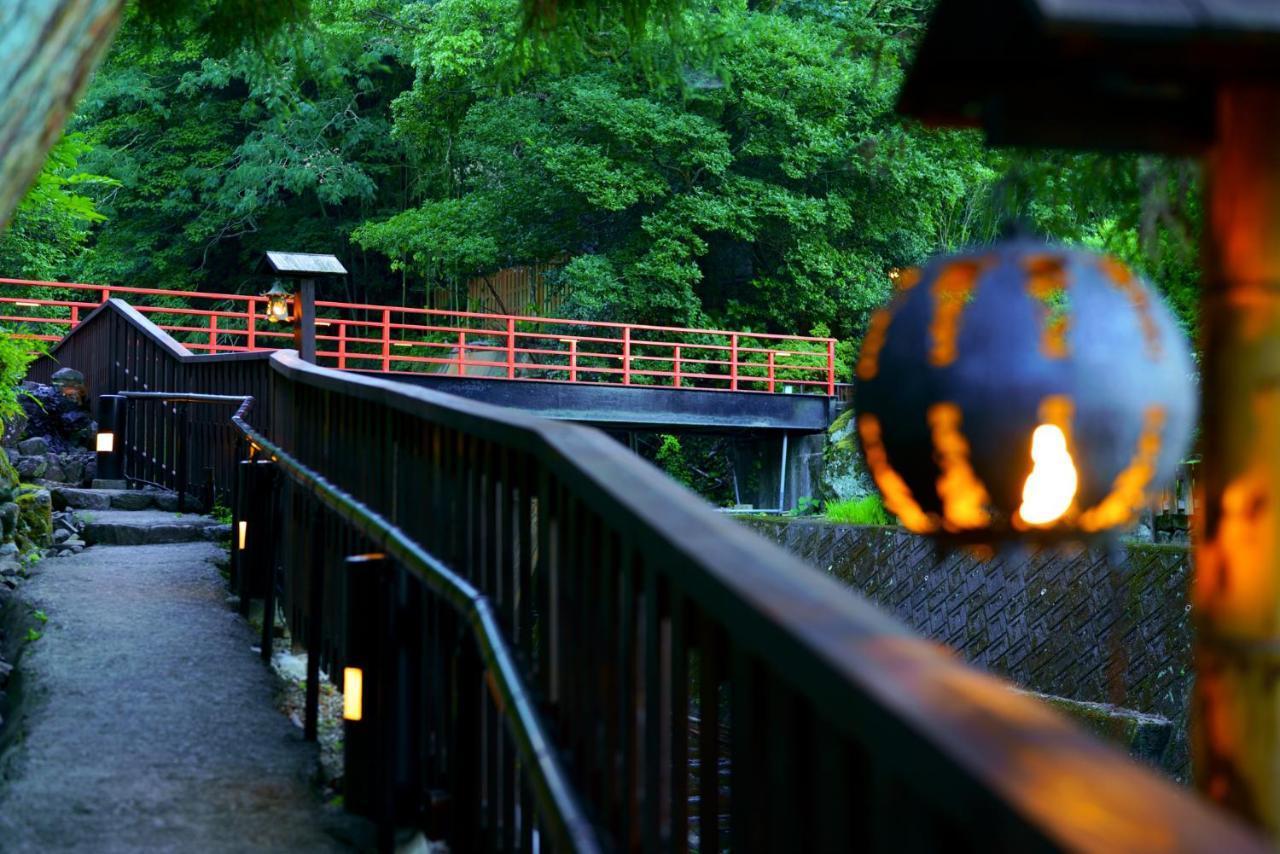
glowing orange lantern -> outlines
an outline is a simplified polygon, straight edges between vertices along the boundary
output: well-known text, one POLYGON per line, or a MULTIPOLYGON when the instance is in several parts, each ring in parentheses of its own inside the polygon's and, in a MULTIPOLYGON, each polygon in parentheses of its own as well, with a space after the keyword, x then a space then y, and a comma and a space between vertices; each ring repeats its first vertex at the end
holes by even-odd
POLYGON ((857 364, 857 425, 868 466, 889 507, 909 529, 960 541, 985 542, 1014 537, 1035 539, 1082 538, 1115 533, 1134 522, 1150 488, 1165 481, 1186 449, 1195 415, 1193 365, 1184 335, 1152 289, 1114 259, 1021 237, 988 249, 937 259, 922 271, 901 271, 892 302, 874 315, 857 364))

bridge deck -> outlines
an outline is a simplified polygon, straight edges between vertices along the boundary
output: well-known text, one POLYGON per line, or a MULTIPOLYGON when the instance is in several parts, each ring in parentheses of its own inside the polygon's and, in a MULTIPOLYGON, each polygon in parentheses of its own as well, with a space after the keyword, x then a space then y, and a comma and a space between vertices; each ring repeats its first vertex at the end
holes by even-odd
POLYGON ((730 433, 755 433, 770 432, 815 433, 826 430, 834 417, 835 398, 810 394, 773 394, 757 392, 731 392, 649 386, 598 385, 548 382, 506 382, 489 379, 432 374, 387 374, 383 377, 495 405, 521 410, 546 418, 578 422, 606 429, 636 429, 730 433))

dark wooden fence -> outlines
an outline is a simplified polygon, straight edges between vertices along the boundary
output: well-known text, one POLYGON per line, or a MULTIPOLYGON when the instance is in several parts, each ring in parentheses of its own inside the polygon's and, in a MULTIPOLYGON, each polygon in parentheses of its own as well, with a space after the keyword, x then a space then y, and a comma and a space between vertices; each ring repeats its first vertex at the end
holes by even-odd
MULTIPOLYGON (((47 383, 60 366, 74 367, 84 373, 93 406, 100 394, 127 391, 176 391, 216 394, 224 390, 255 397, 254 416, 269 421, 268 352, 222 354, 197 357, 121 300, 111 299, 84 319, 85 332, 69 335, 31 366, 28 379, 47 383)), ((175 489, 180 479, 178 469, 181 442, 186 442, 187 483, 200 486, 212 473, 213 483, 225 493, 234 482, 238 446, 243 444, 229 417, 234 407, 199 406, 155 400, 131 402, 124 439, 126 476, 135 481, 175 489)))
MULTIPOLYGON (((348 741, 382 733, 348 772, 383 794, 381 817, 403 823, 447 813, 447 834, 456 850, 533 850, 594 847, 652 851, 1035 850, 1264 850, 1255 838, 1199 801, 1078 730, 1054 712, 915 635, 856 595, 711 508, 598 431, 554 423, 392 382, 316 368, 283 351, 261 364, 268 390, 249 418, 263 459, 274 457, 279 471, 265 504, 241 511, 251 528, 271 530, 271 575, 294 634, 335 679, 357 656, 374 668, 376 717, 348 726, 348 741), (559 809, 582 804, 593 828, 585 838, 559 809), (547 792, 548 769, 564 768, 571 792, 547 792), (349 561, 371 551, 383 559, 349 561), (697 786, 687 773, 696 757, 697 786)), ((117 358, 107 324, 85 322, 55 354, 66 363, 117 358)), ((155 359, 177 358, 208 391, 255 395, 263 378, 247 373, 198 374, 196 358, 158 347, 155 359)), ((137 452, 165 460, 165 449, 142 442, 137 452)), ((119 309, 118 321, 138 327, 147 322, 119 309)))

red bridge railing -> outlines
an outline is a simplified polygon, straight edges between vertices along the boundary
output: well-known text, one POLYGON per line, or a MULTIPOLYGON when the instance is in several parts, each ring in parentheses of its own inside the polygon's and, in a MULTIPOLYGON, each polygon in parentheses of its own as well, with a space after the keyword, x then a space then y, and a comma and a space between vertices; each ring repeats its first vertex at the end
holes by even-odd
MULTIPOLYGON (((498 379, 651 386, 731 391, 835 393, 835 340, 827 338, 599 322, 353 303, 319 300, 317 304, 317 354, 321 364, 346 370, 396 373, 429 372, 498 379)), ((278 349, 292 346, 292 328, 265 321, 266 299, 259 296, 21 280, 0 278, 0 323, 22 338, 58 341, 96 307, 112 296, 124 299, 195 353, 220 353, 278 349)))

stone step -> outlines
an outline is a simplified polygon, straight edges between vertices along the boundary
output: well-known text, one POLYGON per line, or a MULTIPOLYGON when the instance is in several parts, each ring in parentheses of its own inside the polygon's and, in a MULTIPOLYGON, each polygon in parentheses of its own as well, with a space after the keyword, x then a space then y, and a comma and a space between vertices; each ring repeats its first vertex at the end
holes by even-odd
POLYGON ((158 510, 83 510, 77 514, 86 524, 80 536, 90 545, 147 545, 222 540, 230 537, 231 527, 207 516, 166 512, 158 510))
MULTIPOLYGON (((93 489, 51 486, 49 488, 55 510, 69 509, 99 511, 111 510, 134 511, 153 509, 171 512, 177 510, 177 496, 175 492, 147 489, 140 490, 118 489, 93 489)), ((188 506, 194 508, 197 504, 196 499, 188 494, 188 506)))

